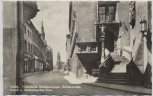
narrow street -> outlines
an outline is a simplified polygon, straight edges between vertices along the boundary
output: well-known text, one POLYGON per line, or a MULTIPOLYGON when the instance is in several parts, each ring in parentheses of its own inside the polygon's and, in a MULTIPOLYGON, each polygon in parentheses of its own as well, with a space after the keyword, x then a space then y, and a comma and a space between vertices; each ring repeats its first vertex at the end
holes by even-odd
POLYGON ((1 13, 3 18, 1 20, 3 25, 1 29, 2 36, 1 40, 2 52, 1 76, 2 78, 0 94, 5 95, 54 95, 58 96, 62 95, 69 96, 101 96, 105 95, 114 96, 129 96, 133 95, 138 96, 144 95, 148 96, 152 95, 152 2, 147 0, 142 2, 141 0, 128 1, 100 0, 88 0, 84 1, 62 0, 57 1, 55 0, 14 0, 3 0, 2 5, 2 12, 1 13))
POLYGON ((81 84, 74 85, 73 83, 73 85, 68 82, 68 81, 64 79, 64 74, 62 72, 56 71, 49 71, 51 72, 47 72, 31 76, 26 77, 25 76, 24 81, 27 87, 28 86, 48 86, 53 87, 47 90, 49 91, 42 91, 44 92, 36 91, 27 91, 23 92, 23 94, 28 95, 56 95, 54 94, 59 95, 65 94, 68 95, 81 95, 85 94, 88 95, 86 94, 95 95, 100 95, 105 94, 110 95, 114 94, 112 95, 130 95, 134 94, 133 95, 136 93, 132 93, 123 91, 116 90, 110 89, 99 87, 81 84), (65 88, 67 85, 70 88, 65 88), (65 87, 63 87, 64 85, 65 87))

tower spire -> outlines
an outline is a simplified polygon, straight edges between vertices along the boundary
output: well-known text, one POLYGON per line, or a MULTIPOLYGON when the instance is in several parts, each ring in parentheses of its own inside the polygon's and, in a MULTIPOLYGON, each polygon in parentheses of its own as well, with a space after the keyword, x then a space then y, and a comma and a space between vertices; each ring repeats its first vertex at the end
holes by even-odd
POLYGON ((45 39, 45 34, 44 30, 43 19, 42 21, 41 32, 41 36, 44 41, 45 39))

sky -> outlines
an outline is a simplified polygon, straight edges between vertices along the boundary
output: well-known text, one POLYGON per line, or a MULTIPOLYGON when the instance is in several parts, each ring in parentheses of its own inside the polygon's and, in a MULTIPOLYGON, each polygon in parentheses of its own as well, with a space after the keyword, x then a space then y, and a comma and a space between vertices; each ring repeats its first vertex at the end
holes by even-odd
POLYGON ((54 65, 56 64, 57 54, 59 51, 61 56, 61 61, 63 61, 65 62, 67 58, 66 48, 65 43, 66 45, 66 34, 70 33, 69 32, 68 28, 69 14, 69 2, 67 1, 38 1, 37 3, 39 11, 36 16, 36 17, 31 20, 38 31, 41 32, 41 28, 42 22, 43 21, 44 28, 45 34, 45 38, 47 42, 47 43, 53 50, 53 61, 54 65))

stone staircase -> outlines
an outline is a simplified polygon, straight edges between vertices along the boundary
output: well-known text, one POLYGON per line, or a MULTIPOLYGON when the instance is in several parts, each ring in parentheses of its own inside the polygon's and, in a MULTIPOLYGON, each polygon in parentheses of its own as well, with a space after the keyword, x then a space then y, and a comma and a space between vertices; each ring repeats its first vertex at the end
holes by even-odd
POLYGON ((126 84, 126 73, 109 73, 107 74, 99 74, 99 77, 96 82, 102 83, 106 83, 119 84, 126 84))
POLYGON ((129 60, 123 56, 121 56, 117 54, 113 54, 115 53, 111 54, 112 59, 115 61, 114 64, 114 66, 109 73, 101 73, 101 71, 98 77, 97 82, 104 83, 120 84, 126 84, 126 67, 129 62, 129 60))
POLYGON ((129 62, 129 60, 123 56, 120 56, 116 54, 114 55, 115 54, 111 55, 113 59, 114 60, 120 63, 116 63, 114 67, 111 71, 111 73, 126 73, 126 67, 129 62))

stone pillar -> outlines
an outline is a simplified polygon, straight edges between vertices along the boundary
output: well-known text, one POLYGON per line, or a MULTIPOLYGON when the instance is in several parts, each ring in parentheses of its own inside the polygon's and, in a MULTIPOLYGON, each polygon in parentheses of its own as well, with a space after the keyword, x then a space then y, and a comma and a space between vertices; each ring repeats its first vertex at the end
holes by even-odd
POLYGON ((101 28, 100 26, 101 30, 101 36, 102 46, 101 59, 101 64, 105 59, 105 30, 106 26, 105 28, 103 24, 101 28))

